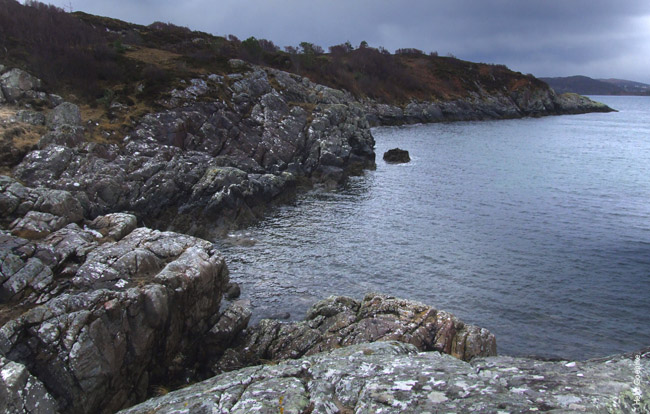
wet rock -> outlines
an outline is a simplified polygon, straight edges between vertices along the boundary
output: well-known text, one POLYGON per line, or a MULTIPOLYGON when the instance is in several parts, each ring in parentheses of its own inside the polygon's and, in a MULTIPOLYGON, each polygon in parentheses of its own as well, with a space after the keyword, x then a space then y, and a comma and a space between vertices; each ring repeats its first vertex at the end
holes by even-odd
POLYGON ((493 357, 479 358, 466 362, 438 352, 419 352, 415 346, 398 342, 377 342, 356 345, 274 365, 257 366, 223 374, 202 382, 151 400, 121 412, 125 414, 186 412, 193 413, 216 411, 225 413, 262 412, 340 412, 376 413, 469 412, 518 412, 541 411, 604 413, 611 412, 631 412, 634 407, 640 412, 650 407, 650 385, 646 380, 650 364, 650 352, 641 353, 638 364, 643 377, 637 388, 631 380, 635 375, 635 359, 631 354, 604 359, 570 363, 566 361, 548 362, 525 358, 493 357), (636 391, 639 396, 639 404, 633 398, 636 391))
POLYGON ((414 345, 422 351, 436 350, 450 354, 460 359, 467 360, 480 356, 496 355, 496 340, 488 330, 465 324, 449 313, 437 310, 420 303, 377 294, 369 294, 361 301, 345 297, 332 297, 317 303, 309 310, 305 321, 288 323, 269 319, 263 320, 257 325, 247 329, 245 335, 240 336, 232 349, 214 367, 215 373, 257 364, 264 360, 278 360, 300 357, 344 346, 367 342, 396 340, 414 345))
POLYGON ((410 162, 409 152, 398 148, 394 148, 389 150, 384 153, 383 158, 387 163, 406 163, 410 162))
POLYGON ((41 81, 28 73, 20 69, 14 68, 5 73, 0 76, 0 87, 6 100, 10 102, 15 102, 21 98, 24 97, 27 92, 41 87, 41 81))
POLYGON ((8 360, 0 355, 0 411, 4 413, 19 413, 42 414, 57 413, 55 401, 49 394, 41 382, 30 374, 24 365, 8 360))
POLYGON ((68 102, 64 102, 52 109, 47 115, 47 126, 54 129, 67 125, 72 126, 77 126, 81 124, 81 115, 79 107, 76 105, 68 102))

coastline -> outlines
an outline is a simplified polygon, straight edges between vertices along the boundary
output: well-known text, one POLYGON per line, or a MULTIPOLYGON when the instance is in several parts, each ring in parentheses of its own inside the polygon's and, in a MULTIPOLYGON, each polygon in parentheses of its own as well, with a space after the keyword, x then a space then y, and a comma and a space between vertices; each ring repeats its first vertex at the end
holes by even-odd
MULTIPOLYGON (((374 309, 342 299, 314 305, 319 309, 302 326, 271 322, 264 332, 247 329, 250 313, 245 304, 235 302, 220 313, 221 299, 229 284, 226 262, 209 242, 192 236, 215 237, 228 228, 245 226, 261 217, 269 204, 286 202, 301 185, 334 187, 348 176, 374 166, 374 140, 369 130, 375 121, 387 124, 549 115, 605 109, 580 98, 555 96, 550 90, 518 96, 481 97, 444 103, 414 103, 402 108, 359 102, 350 94, 315 84, 304 78, 275 70, 251 67, 249 72, 193 79, 185 90, 174 92, 162 103, 166 110, 145 116, 121 146, 84 141, 82 120, 74 106, 38 90, 39 81, 32 79, 14 88, 17 103, 24 99, 47 99, 53 107, 42 121, 49 130, 13 171, 15 178, 4 177, 0 180, 2 219, 2 327, 0 331, 1 368, 9 403, 28 407, 31 389, 38 393, 42 406, 66 412, 114 411, 149 397, 154 386, 164 387, 215 373, 202 371, 204 361, 242 354, 231 346, 237 341, 259 343, 263 337, 276 344, 295 342, 270 359, 330 352, 306 361, 316 367, 349 352, 364 355, 347 375, 357 373, 363 364, 387 364, 386 359, 373 360, 372 355, 404 355, 405 367, 419 358, 433 358, 437 367, 456 367, 463 378, 473 378, 466 365, 433 352, 423 357, 418 351, 442 351, 453 355, 459 349, 480 349, 466 358, 485 357, 485 364, 505 364, 496 371, 539 369, 531 360, 505 357, 491 360, 493 336, 443 313, 389 297, 376 300, 374 309), (336 333, 346 327, 347 337, 359 338, 349 351, 330 351, 346 344, 342 333, 317 345, 314 338, 331 328, 336 333), (399 339, 406 343, 404 330, 413 324, 423 330, 409 333, 415 348, 399 344, 357 345, 369 341, 399 339), (229 102, 213 99, 214 92, 227 90, 229 102), (400 314, 400 320, 377 326, 379 320, 400 314)), ((428 391, 402 403, 409 405, 452 403, 473 394, 468 387, 453 388, 453 377, 444 383, 446 388, 416 389, 419 380, 400 386, 412 368, 398 374, 385 394, 368 392, 359 409, 370 413, 377 402, 397 409, 404 408, 389 391, 428 391)), ((627 389, 628 357, 617 357, 617 387, 594 398, 565 394, 559 388, 535 404, 569 409, 596 408, 627 389)), ((504 400, 505 407, 517 408, 530 401, 522 384, 511 383, 486 394, 490 398, 514 394, 515 400, 504 400)), ((315 376, 315 382, 295 373, 296 363, 287 362, 286 381, 309 388, 328 378, 315 376)), ((243 390, 230 406, 234 413, 249 406, 243 390)), ((301 390, 296 397, 302 410, 322 402, 306 399, 301 390)), ((275 372, 242 381, 247 386, 278 373, 265 367, 256 370, 275 372)), ((545 370, 562 370, 576 365, 549 363, 545 370)), ((167 408, 164 400, 150 402, 163 412, 167 408)), ((644 351, 641 363, 647 373, 648 353, 644 351)), ((267 348, 256 357, 255 362, 266 360, 267 348)), ((585 383, 576 382, 579 393, 586 392, 585 383)), ((214 381, 233 381, 227 374, 214 381)), ((594 372, 607 365, 594 363, 594 372)), ((196 388, 219 386, 200 383, 196 388)), ((538 381, 536 372, 526 380, 538 381)), ((489 399, 475 402, 482 408, 489 399)))

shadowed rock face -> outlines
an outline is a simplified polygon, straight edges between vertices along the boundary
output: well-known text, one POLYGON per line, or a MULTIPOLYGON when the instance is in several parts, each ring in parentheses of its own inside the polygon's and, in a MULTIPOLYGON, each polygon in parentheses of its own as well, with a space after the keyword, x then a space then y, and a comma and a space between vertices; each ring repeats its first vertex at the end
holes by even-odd
POLYGON ((361 302, 347 297, 331 297, 317 303, 309 310, 305 321, 289 323, 272 320, 262 320, 259 324, 248 329, 238 339, 234 348, 228 349, 214 367, 215 372, 226 371, 257 364, 264 360, 279 360, 299 357, 358 343, 395 340, 412 344, 422 351, 437 350, 465 360, 470 360, 474 357, 496 355, 496 339, 489 331, 472 325, 466 325, 451 314, 417 302, 376 294, 368 294, 361 302))
MULTIPOLYGON (((208 412, 235 413, 262 412, 366 413, 481 412, 487 413, 544 411, 605 413, 610 412, 632 412, 634 391, 635 361, 631 355, 583 362, 548 362, 523 358, 499 357, 474 358, 470 363, 436 352, 419 353, 413 345, 396 342, 377 342, 368 344, 359 344, 295 360, 289 360, 276 365, 256 366, 220 375, 205 381, 151 400, 120 413, 158 414, 179 412, 198 413, 208 412)), ((637 364, 643 376, 638 389, 640 394, 639 413, 650 408, 650 388, 647 377, 650 366, 650 353, 644 353, 637 364)))

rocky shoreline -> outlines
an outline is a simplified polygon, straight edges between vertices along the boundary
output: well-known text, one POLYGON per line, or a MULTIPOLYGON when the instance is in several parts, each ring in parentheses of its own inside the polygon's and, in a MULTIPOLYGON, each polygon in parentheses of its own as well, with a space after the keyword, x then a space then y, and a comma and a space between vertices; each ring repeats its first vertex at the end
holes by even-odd
MULTIPOLYGON (((581 363, 549 362, 496 356, 496 340, 490 331, 464 323, 452 315, 420 303, 372 293, 361 300, 335 296, 314 304, 303 322, 265 321, 250 327, 251 308, 247 301, 222 301, 231 287, 226 262, 210 241, 232 227, 241 227, 261 217, 268 206, 289 200, 301 186, 336 186, 349 176, 375 166, 371 125, 527 116, 606 110, 583 97, 556 97, 551 90, 440 103, 413 103, 403 108, 358 101, 348 93, 318 85, 296 75, 232 61, 232 74, 199 76, 159 100, 161 111, 146 115, 120 144, 87 141, 79 107, 41 89, 41 82, 21 70, 0 68, 0 103, 16 109, 12 123, 35 125, 45 130, 35 149, 3 159, 4 167, 13 167, 13 177, 0 176, 0 411, 14 413, 112 413, 190 383, 199 383, 144 403, 126 412, 251 412, 391 412, 431 410, 481 411, 548 409, 586 411, 634 403, 636 363, 632 355, 581 363)), ((639 374, 646 380, 650 358, 647 350, 638 354, 639 374)), ((640 404, 648 405, 648 385, 642 382, 640 404)))

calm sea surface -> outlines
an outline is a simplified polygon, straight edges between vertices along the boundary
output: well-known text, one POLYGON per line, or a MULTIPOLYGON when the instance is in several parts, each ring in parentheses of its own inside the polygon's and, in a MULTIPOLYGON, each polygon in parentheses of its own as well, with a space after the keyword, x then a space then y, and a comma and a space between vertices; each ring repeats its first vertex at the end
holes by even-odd
POLYGON ((499 354, 553 356, 582 359, 650 347, 650 97, 595 97, 621 112, 500 121, 451 123, 374 129, 378 168, 352 180, 345 187, 333 192, 315 191, 300 196, 294 204, 277 208, 257 225, 218 242, 226 257, 233 280, 242 283, 243 295, 252 301, 257 319, 289 312, 292 319, 301 319, 310 304, 331 294, 359 297, 372 290, 415 300, 452 312, 465 321, 490 329, 496 336, 499 354), (380 157, 386 150, 397 146, 410 151, 412 163, 388 166, 380 157))

